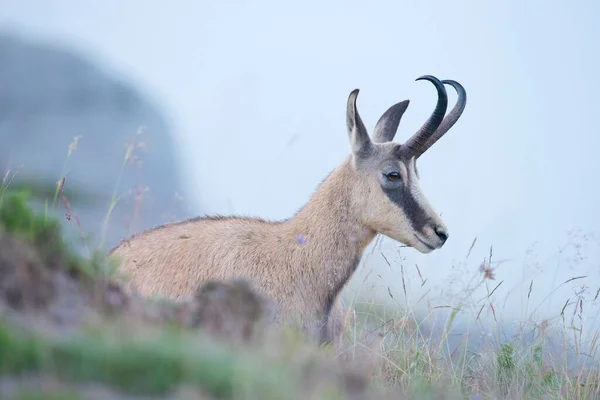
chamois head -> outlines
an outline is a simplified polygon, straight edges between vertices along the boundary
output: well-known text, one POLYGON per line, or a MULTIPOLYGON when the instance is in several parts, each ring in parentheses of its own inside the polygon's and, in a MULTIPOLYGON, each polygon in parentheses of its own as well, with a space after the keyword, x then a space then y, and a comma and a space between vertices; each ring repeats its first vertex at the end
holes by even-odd
POLYGON ((459 83, 451 80, 440 81, 433 76, 427 75, 416 79, 430 81, 437 88, 438 100, 434 112, 422 127, 403 144, 392 142, 402 116, 409 104, 409 99, 391 106, 379 119, 370 138, 357 109, 356 101, 359 90, 355 89, 349 95, 347 106, 347 125, 352 153, 352 165, 358 177, 353 188, 358 205, 363 211, 363 224, 374 231, 385 235, 399 242, 414 248, 423 253, 428 253, 443 246, 449 235, 446 225, 432 207, 421 189, 416 164, 416 160, 457 122, 466 104, 466 92, 459 83), (457 104, 445 118, 448 100, 444 84, 450 84, 458 93, 457 104))

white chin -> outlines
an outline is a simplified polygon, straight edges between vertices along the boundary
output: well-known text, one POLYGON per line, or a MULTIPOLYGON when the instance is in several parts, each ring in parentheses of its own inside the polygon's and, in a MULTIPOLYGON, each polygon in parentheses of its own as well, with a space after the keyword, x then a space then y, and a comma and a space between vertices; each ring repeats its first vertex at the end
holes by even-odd
POLYGON ((434 249, 421 243, 417 243, 417 246, 412 246, 420 252, 426 254, 431 253, 434 249))
POLYGON ((435 250, 435 248, 426 244, 423 242, 417 237, 415 237, 415 244, 412 246, 420 252, 426 254, 430 253, 435 250))

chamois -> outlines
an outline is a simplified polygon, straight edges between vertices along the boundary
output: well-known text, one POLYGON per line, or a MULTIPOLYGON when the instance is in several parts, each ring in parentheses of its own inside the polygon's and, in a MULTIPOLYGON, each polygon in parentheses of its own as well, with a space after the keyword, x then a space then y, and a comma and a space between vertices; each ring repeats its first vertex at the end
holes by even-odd
POLYGON ((437 89, 438 101, 433 113, 421 128, 403 144, 392 142, 410 100, 405 100, 390 107, 377 121, 371 139, 359 114, 356 103, 359 89, 352 90, 347 100, 346 121, 351 151, 348 157, 320 184, 307 203, 290 219, 274 221, 236 216, 199 217, 163 225, 125 239, 109 252, 109 256, 118 256, 121 261, 121 271, 130 279, 129 283, 143 295, 160 295, 175 299, 191 296, 202 283, 212 279, 222 280, 243 276, 277 305, 276 321, 299 319, 306 330, 312 324, 322 342, 332 341, 330 315, 339 293, 357 268, 364 250, 379 233, 424 253, 428 253, 443 246, 449 235, 446 225, 432 207, 420 188, 416 160, 456 123, 466 106, 466 92, 458 82, 451 80, 442 81, 428 74, 416 79, 430 81, 437 89), (457 103, 446 117, 448 99, 444 84, 451 85, 458 94, 457 103))

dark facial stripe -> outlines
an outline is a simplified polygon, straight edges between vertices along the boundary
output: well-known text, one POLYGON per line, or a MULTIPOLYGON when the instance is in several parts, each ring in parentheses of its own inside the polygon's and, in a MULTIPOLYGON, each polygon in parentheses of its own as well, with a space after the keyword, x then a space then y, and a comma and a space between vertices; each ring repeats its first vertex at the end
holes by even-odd
POLYGON ((402 209, 409 220, 412 226, 415 231, 421 231, 428 221, 429 218, 426 212, 415 199, 410 190, 410 177, 408 181, 402 187, 395 189, 390 189, 382 188, 387 197, 397 206, 402 209))

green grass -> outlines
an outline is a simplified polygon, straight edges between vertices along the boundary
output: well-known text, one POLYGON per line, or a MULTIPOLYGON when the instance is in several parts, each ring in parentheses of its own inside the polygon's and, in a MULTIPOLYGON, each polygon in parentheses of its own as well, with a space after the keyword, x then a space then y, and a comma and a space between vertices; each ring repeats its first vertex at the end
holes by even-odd
POLYGON ((261 363, 249 355, 239 353, 207 341, 179 332, 162 331, 154 337, 141 339, 133 337, 117 340, 89 333, 63 340, 45 338, 38 335, 19 332, 4 322, 0 326, 0 370, 1 374, 42 373, 51 373, 72 382, 100 382, 127 393, 153 395, 165 395, 184 384, 196 385, 207 393, 226 399, 236 398, 245 391, 250 390, 261 394, 262 398, 281 398, 289 387, 290 375, 286 374, 284 366, 275 363, 256 368, 261 363))
MULTIPOLYGON (((434 393, 444 393, 452 398, 471 398, 477 394, 480 398, 509 399, 600 399, 600 377, 597 362, 589 369, 567 363, 566 357, 556 356, 549 349, 557 345, 542 335, 522 344, 519 336, 501 341, 497 344, 490 344, 475 352, 461 345, 457 348, 449 348, 446 330, 440 335, 425 335, 417 328, 421 321, 409 311, 382 305, 361 303, 355 308, 357 317, 353 325, 344 332, 343 353, 351 359, 361 359, 366 354, 375 356, 371 377, 377 386, 397 388, 415 398, 428 398, 434 393), (380 326, 380 337, 372 342, 365 340, 364 332, 374 326, 380 326)), ((597 349, 596 343, 591 343, 585 350, 594 353, 597 349)), ((462 341, 468 342, 468 331, 462 341)), ((569 346, 565 336, 565 346, 569 346)))
POLYGON ((115 265, 104 259, 104 256, 97 252, 87 259, 77 255, 68 250, 67 244, 63 237, 60 224, 57 219, 49 217, 48 214, 36 214, 29 204, 31 198, 29 190, 5 190, 0 201, 0 228, 10 235, 34 247, 40 256, 48 265, 61 267, 70 272, 82 273, 90 278, 98 277, 99 273, 110 278, 115 271, 115 265))

